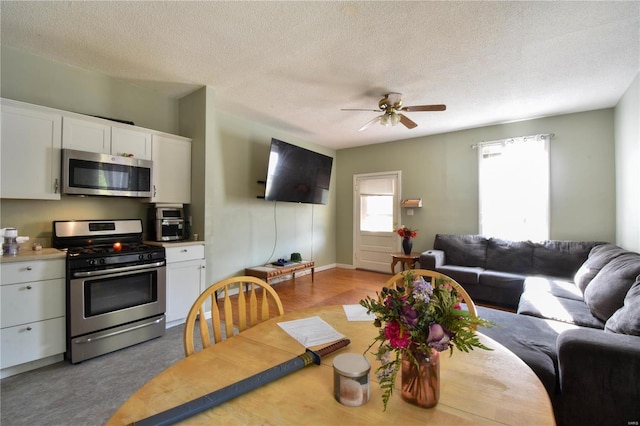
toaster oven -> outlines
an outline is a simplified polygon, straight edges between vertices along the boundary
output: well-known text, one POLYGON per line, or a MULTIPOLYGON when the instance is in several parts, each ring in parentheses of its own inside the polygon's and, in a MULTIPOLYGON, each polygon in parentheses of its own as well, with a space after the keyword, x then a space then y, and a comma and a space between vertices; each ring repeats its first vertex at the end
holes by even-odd
POLYGON ((175 207, 150 207, 149 212, 149 228, 155 233, 150 238, 160 242, 184 240, 186 237, 185 222, 183 209, 175 207))

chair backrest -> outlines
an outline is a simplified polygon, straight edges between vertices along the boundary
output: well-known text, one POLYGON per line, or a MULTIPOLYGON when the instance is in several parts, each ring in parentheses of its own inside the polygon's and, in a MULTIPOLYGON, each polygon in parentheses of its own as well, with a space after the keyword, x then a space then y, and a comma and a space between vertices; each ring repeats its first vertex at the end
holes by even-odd
POLYGON ((270 305, 276 304, 278 315, 283 315, 284 311, 282 303, 278 295, 270 285, 259 278, 248 276, 239 276, 226 279, 218 282, 209 287, 196 299, 189 312, 186 319, 183 337, 185 356, 189 356, 195 352, 195 344, 194 337, 196 322, 198 320, 199 332, 203 348, 209 347, 211 343, 210 335, 212 334, 216 344, 223 339, 222 326, 224 320, 224 330, 227 338, 233 336, 234 327, 240 332, 270 318, 270 305), (205 315, 205 306, 210 299, 211 309, 211 331, 205 315), (238 289, 237 297, 230 297, 230 291, 233 287, 238 289), (218 296, 218 292, 222 292, 222 300, 218 296), (217 303, 222 303, 222 312, 217 303))
POLYGON ((448 276, 435 271, 422 269, 414 269, 410 270, 404 271, 395 275, 388 280, 385 285, 387 287, 395 287, 398 282, 402 282, 405 274, 412 273, 415 278, 420 276, 433 278, 433 280, 441 278, 446 279, 453 288, 455 288, 458 294, 466 305, 469 312, 473 317, 477 317, 477 309, 472 299, 463 287, 453 279, 448 276))

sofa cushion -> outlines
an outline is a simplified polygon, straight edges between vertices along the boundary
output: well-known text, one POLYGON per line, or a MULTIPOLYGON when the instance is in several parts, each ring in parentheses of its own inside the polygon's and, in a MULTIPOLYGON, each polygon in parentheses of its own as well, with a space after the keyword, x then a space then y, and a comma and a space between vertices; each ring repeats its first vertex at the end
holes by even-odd
POLYGON ((624 299, 624 305, 613 314, 607 321, 605 325, 605 330, 616 333, 640 336, 640 274, 624 299))
POLYGON ((523 287, 523 282, 527 279, 525 275, 513 273, 490 270, 486 270, 480 275, 479 284, 485 286, 494 287, 500 289, 517 289, 521 294, 523 287))
POLYGON ((434 243, 434 249, 444 251, 446 255, 446 264, 473 267, 485 267, 487 240, 485 237, 478 235, 455 235, 437 234, 434 243))
POLYGON ((495 327, 487 328, 479 327, 478 331, 500 343, 524 361, 540 379, 551 397, 558 392, 556 342, 559 333, 565 330, 577 328, 575 325, 546 320, 478 306, 478 316, 495 323, 495 327))
POLYGON ((602 245, 598 245, 592 248, 586 261, 579 268, 574 277, 574 281, 583 294, 588 285, 601 269, 614 258, 628 252, 613 244, 604 244, 602 245))
POLYGON ((594 316, 587 305, 582 301, 553 296, 551 293, 532 291, 525 291, 522 295, 519 302, 517 314, 528 315, 546 319, 550 319, 580 326, 600 329, 604 329, 604 322, 594 316))
POLYGON ((594 315, 606 322, 617 310, 623 306, 625 297, 633 284, 637 276, 640 275, 640 254, 629 252, 616 257, 606 264, 591 281, 587 287, 584 294, 584 299, 594 315))
POLYGON ((532 273, 536 274, 559 277, 573 278, 576 272, 588 257, 589 253, 594 246, 602 243, 592 242, 560 241, 556 240, 549 240, 534 245, 533 256, 533 266, 532 273))
POLYGON ((582 293, 573 282, 566 280, 550 277, 533 276, 525 278, 524 287, 524 292, 533 292, 531 291, 549 293, 554 296, 559 297, 581 301, 583 301, 583 297, 582 293))
POLYGON ((486 258, 486 269, 518 273, 526 273, 532 270, 533 266, 533 252, 534 244, 529 241, 513 241, 494 238, 490 238, 487 243, 486 258))
POLYGON ((470 267, 450 265, 445 265, 436 268, 436 271, 448 276, 460 284, 477 284, 479 281, 479 276, 484 270, 483 268, 475 267, 470 267))

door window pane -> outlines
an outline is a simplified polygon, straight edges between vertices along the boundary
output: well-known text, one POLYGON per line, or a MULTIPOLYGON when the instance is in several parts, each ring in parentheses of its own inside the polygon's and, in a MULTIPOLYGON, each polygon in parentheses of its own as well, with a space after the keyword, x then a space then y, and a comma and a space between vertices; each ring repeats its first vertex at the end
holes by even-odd
POLYGON ((385 232, 393 232, 393 195, 360 195, 361 214, 360 221, 360 231, 385 232))

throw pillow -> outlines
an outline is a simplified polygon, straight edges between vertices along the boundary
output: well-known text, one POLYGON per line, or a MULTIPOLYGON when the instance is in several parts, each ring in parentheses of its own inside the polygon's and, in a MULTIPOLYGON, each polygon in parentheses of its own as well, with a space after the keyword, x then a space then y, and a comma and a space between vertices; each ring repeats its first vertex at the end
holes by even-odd
POLYGON ((616 333, 640 336, 640 274, 631 288, 625 298, 623 307, 617 310, 605 324, 605 330, 616 333))
POLYGON ((584 295, 584 293, 588 285, 603 267, 613 259, 618 256, 628 252, 623 249, 613 244, 605 244, 601 245, 597 245, 591 250, 587 259, 577 271, 574 278, 574 282, 584 295))
POLYGON ((606 322, 624 303, 624 299, 635 280, 640 273, 640 254, 629 252, 615 258, 605 265, 593 279, 586 289, 584 295, 585 302, 589 307, 594 316, 595 316, 606 322))
POLYGON ((451 265, 475 267, 485 267, 485 263, 487 244, 487 239, 479 235, 453 235, 437 234, 434 243, 434 249, 445 251, 445 260, 447 265, 451 265))

